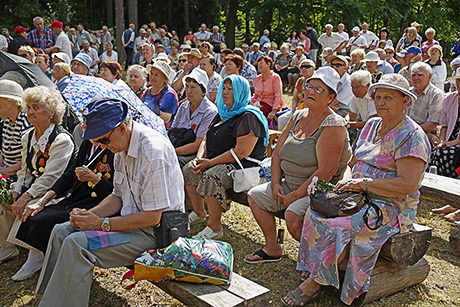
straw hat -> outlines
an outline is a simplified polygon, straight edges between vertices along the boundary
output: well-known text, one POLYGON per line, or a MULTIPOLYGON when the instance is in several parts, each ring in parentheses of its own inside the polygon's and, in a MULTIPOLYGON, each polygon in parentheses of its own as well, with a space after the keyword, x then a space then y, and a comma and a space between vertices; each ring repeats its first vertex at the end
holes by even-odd
POLYGON ((451 83, 455 83, 456 81, 456 80, 460 79, 460 67, 458 68, 457 69, 455 73, 455 76, 452 76, 447 79, 447 82, 451 83))

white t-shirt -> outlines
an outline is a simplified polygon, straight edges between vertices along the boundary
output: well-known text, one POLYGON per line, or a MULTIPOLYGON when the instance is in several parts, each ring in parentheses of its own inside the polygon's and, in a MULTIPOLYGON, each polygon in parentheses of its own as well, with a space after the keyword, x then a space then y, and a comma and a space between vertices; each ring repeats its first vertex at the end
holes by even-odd
MULTIPOLYGON (((349 36, 347 32, 344 32, 340 33, 338 32, 336 33, 343 37, 345 41, 348 41, 349 40, 349 36)), ((342 53, 346 52, 346 46, 347 44, 344 45, 345 48, 343 48, 339 51, 342 53)))
POLYGON ((366 96, 362 98, 358 98, 353 95, 353 97, 350 104, 350 111, 356 114, 360 115, 362 121, 366 121, 372 116, 376 114, 377 114, 375 107, 375 105, 371 98, 366 94, 366 96))
POLYGON ((367 46, 367 42, 365 38, 361 35, 357 36, 359 37, 354 37, 354 36, 350 38, 348 42, 347 47, 351 46, 349 51, 351 52, 354 50, 359 48, 359 47, 351 45, 355 44, 359 46, 363 46, 363 45, 367 46))
POLYGON ((0 36, 0 50, 5 49, 3 48, 8 48, 8 42, 5 36, 1 35, 0 36))
POLYGON ((56 40, 56 42, 54 46, 55 47, 59 48, 59 52, 63 52, 67 54, 72 61, 73 58, 72 53, 72 49, 71 44, 67 35, 62 31, 61 31, 56 40))

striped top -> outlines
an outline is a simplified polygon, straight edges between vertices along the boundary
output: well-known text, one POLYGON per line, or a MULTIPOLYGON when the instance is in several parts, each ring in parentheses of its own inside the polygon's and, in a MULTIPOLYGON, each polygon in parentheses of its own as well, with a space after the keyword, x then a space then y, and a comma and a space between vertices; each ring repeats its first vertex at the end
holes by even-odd
POLYGON ((21 139, 24 134, 32 125, 28 122, 26 114, 21 111, 18 115, 17 119, 13 122, 8 118, 3 122, 2 141, 1 155, 3 159, 5 167, 11 166, 21 161, 21 151, 22 147, 21 143, 21 139))

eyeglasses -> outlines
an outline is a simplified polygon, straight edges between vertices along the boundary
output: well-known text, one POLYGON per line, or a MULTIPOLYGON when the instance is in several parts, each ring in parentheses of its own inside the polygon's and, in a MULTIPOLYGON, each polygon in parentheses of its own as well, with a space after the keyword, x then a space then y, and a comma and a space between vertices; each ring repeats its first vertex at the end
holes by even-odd
POLYGON ((345 66, 345 64, 339 63, 331 63, 330 66, 333 67, 340 67, 345 66))
POLYGON ((302 65, 301 64, 300 69, 308 69, 314 67, 311 65, 302 65))
POLYGON ((187 59, 179 59, 178 62, 185 62, 183 63, 187 62, 187 59))
POLYGON ((27 54, 18 54, 18 56, 25 58, 31 55, 27 54))
POLYGON ((103 138, 93 141, 102 145, 107 145, 111 143, 110 138, 115 128, 114 128, 107 137, 106 137, 103 138))
POLYGON ((326 92, 330 94, 333 93, 321 87, 316 87, 311 85, 307 83, 303 85, 303 89, 310 92, 310 91, 314 90, 316 94, 320 95, 326 92))

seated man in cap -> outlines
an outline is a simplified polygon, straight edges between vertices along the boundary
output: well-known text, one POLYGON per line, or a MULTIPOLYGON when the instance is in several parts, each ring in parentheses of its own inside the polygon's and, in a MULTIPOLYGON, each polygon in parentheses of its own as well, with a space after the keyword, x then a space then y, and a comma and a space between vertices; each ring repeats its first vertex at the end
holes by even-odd
POLYGON ((337 86, 337 94, 331 104, 332 108, 335 112, 337 114, 344 117, 349 113, 350 104, 353 97, 352 89, 351 86, 350 77, 347 72, 348 68, 348 60, 343 56, 339 55, 337 56, 333 55, 329 58, 330 66, 340 75, 340 80, 337 86))
POLYGON ((190 52, 184 54, 188 55, 187 56, 187 63, 184 68, 182 73, 177 77, 176 78, 173 84, 173 89, 177 92, 180 99, 178 100, 182 100, 185 96, 184 95, 184 83, 183 81, 184 77, 190 74, 194 68, 199 66, 202 55, 199 49, 197 48, 192 48, 190 52))
POLYGON ((92 62, 90 56, 84 53, 78 53, 75 57, 71 62, 72 71, 74 74, 89 75, 93 75, 90 71, 90 66, 92 62))
POLYGON ((248 55, 248 59, 249 63, 255 66, 256 68, 256 65, 255 64, 259 57, 263 55, 263 52, 260 51, 260 44, 256 42, 254 43, 253 44, 253 51, 248 55))
POLYGON ((411 72, 410 70, 412 65, 417 62, 421 60, 421 53, 422 53, 420 48, 416 46, 412 46, 407 49, 403 50, 399 53, 397 53, 398 59, 401 64, 401 67, 398 73, 404 76, 408 81, 410 85, 412 85, 411 72))
POLYGON ((174 149, 169 140, 156 131, 127 118, 128 105, 120 100, 105 98, 101 98, 88 104, 82 112, 87 122, 83 137, 97 143, 115 153, 114 164, 114 191, 95 207, 89 210, 75 209, 70 213, 70 222, 57 225, 53 230, 47 250, 45 261, 36 290, 37 293, 44 293, 40 306, 87 306, 94 265, 106 268, 130 265, 145 250, 157 247, 154 229, 160 221, 163 212, 175 210, 184 212, 184 189, 183 178, 174 149))

